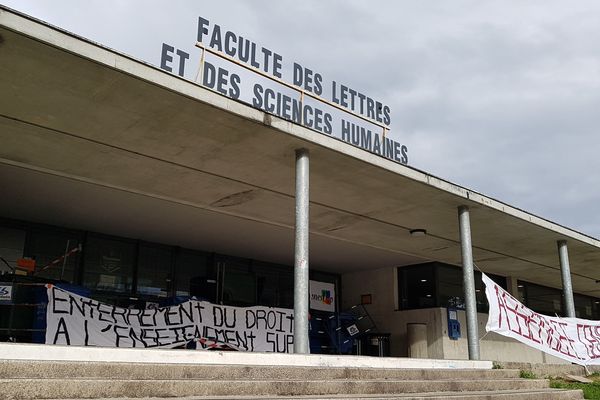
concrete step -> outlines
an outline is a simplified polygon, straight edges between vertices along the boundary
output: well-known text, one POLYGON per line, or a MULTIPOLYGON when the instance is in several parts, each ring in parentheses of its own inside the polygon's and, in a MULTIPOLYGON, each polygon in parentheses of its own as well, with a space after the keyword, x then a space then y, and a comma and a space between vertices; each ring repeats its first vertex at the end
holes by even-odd
POLYGON ((493 361, 457 360, 441 360, 414 358, 379 357, 363 356, 314 354, 294 354, 221 351, 188 351, 164 349, 59 346, 35 344, 7 343, 0 343, 0 358, 7 360, 30 360, 77 361, 123 363, 190 364, 205 365, 242 365, 253 366, 260 365, 285 367, 290 366, 346 368, 383 368, 398 369, 402 368, 423 369, 475 369, 479 370, 492 369, 493 361))
MULTIPOLYGON (((577 400, 584 399, 582 391, 578 390, 541 389, 537 390, 509 390, 490 392, 486 391, 472 392, 443 392, 417 393, 382 395, 342 395, 320 396, 279 396, 275 397, 271 396, 221 396, 199 397, 171 398, 168 400, 346 400, 419 400, 444 400, 448 399, 453 400, 461 399, 474 400, 577 400)), ((148 398, 147 400, 164 400, 164 398, 148 398)), ((121 400, 134 400, 134 398, 122 398, 121 400)))
POLYGON ((520 379, 518 369, 493 370, 488 367, 450 361, 427 360, 433 367, 425 367, 422 361, 396 359, 384 361, 358 358, 353 363, 344 358, 307 356, 299 357, 256 354, 196 354, 181 352, 139 352, 139 358, 124 358, 123 354, 137 355, 136 351, 113 353, 123 359, 118 361, 106 359, 91 360, 95 348, 86 349, 79 361, 38 361, 31 358, 15 360, 0 360, 0 399, 30 400, 37 399, 162 398, 182 397, 203 400, 234 399, 290 399, 323 400, 360 399, 370 400, 385 399, 464 399, 475 400, 482 399, 552 400, 583 399, 581 391, 569 391, 549 389, 547 379, 520 379), (259 360, 259 365, 249 364, 259 360), (163 361, 155 361, 152 357, 158 358, 163 361), (464 365, 462 370, 455 365, 464 365), (179 357, 176 362, 171 356, 179 357), (402 368, 411 365, 412 369, 402 368))
POLYGON ((0 379, 0 387, 6 399, 79 399, 131 397, 178 397, 201 396, 299 396, 303 395, 314 396, 326 396, 340 394, 349 395, 448 392, 526 390, 535 391, 548 388, 548 381, 541 379, 479 379, 457 380, 347 380, 343 379, 333 380, 271 380, 267 381, 253 380, 174 380, 86 379, 0 379))
POLYGON ((533 363, 511 362, 498 362, 499 365, 506 369, 513 369, 531 371, 537 376, 542 377, 547 377, 549 376, 554 377, 563 376, 566 374, 580 376, 586 376, 590 372, 600 372, 600 365, 591 365, 587 366, 587 372, 586 368, 580 365, 572 364, 555 364, 533 363))
POLYGON ((281 380, 285 379, 306 380, 367 379, 424 380, 490 379, 519 378, 519 370, 501 369, 476 370, 472 369, 411 369, 351 368, 272 366, 214 365, 182 364, 160 364, 85 362, 27 361, 0 361, 0 379, 19 378, 87 378, 150 379, 193 379, 216 380, 226 377, 230 380, 244 379, 281 380))

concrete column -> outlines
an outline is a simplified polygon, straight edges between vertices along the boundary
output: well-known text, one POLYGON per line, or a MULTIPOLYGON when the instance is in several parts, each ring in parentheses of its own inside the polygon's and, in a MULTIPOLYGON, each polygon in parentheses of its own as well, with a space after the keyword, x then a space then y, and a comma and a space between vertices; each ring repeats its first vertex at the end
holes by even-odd
POLYGON ((309 306, 309 153, 307 149, 298 149, 296 152, 296 180, 295 203, 295 252, 294 275, 294 353, 298 353, 309 354, 308 324, 309 306))
POLYGON ((407 337, 408 353, 408 357, 413 358, 428 358, 427 324, 421 323, 407 323, 407 337))
POLYGON ((558 240, 557 243, 559 254, 562 281, 563 289, 563 295, 565 308, 565 312, 567 317, 576 318, 574 303, 572 285, 571 278, 567 244, 567 240, 558 240))
POLYGON ((468 206, 460 206, 458 210, 460 234, 463 271, 463 284, 465 299, 467 326, 468 352, 470 360, 480 360, 479 350, 478 327, 475 285, 474 278, 471 234, 469 210, 468 206))

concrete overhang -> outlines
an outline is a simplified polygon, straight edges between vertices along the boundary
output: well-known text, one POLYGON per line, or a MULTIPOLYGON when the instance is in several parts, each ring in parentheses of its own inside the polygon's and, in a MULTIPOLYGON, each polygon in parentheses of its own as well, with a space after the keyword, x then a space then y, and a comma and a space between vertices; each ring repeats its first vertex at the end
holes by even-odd
POLYGON ((568 239, 574 291, 599 296, 600 241, 420 171, 390 161, 327 136, 244 105, 164 71, 12 11, 0 7, 0 177, 1 183, 0 216, 74 227, 291 264, 293 257, 294 194, 294 151, 300 146, 311 150, 311 266, 336 272, 405 265, 434 260, 460 265, 457 206, 470 206, 475 262, 482 270, 560 288, 560 277, 556 240, 568 239), (427 229, 426 237, 413 238, 408 231, 415 228, 427 229))

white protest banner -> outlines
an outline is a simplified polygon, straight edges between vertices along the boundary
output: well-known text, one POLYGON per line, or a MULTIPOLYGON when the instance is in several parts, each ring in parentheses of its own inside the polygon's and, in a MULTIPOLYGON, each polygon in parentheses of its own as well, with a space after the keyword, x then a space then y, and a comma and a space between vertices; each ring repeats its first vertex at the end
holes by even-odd
POLYGON ((593 321, 576 318, 563 318, 547 316, 537 313, 526 307, 506 291, 484 274, 482 274, 483 281, 486 287, 486 295, 489 305, 489 316, 485 331, 498 333, 504 336, 513 338, 525 344, 565 360, 582 365, 600 365, 600 321, 593 321))
POLYGON ((335 306, 334 302, 335 296, 335 285, 331 283, 322 282, 318 281, 310 280, 309 285, 310 297, 310 308, 312 309, 331 312, 335 312, 335 306))
POLYGON ((258 306, 244 308, 218 305, 202 301, 190 300, 175 306, 146 309, 131 309, 116 307, 74 294, 53 285, 47 285, 48 304, 46 317, 47 323, 46 344, 116 347, 171 348, 184 345, 192 341, 200 345, 207 343, 216 343, 244 351, 273 352, 287 353, 293 351, 293 310, 258 306))

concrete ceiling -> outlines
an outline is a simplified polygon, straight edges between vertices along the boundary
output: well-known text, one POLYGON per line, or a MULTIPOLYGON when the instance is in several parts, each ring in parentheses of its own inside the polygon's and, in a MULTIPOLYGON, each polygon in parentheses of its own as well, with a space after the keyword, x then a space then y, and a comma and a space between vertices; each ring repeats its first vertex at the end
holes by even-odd
MULTIPOLYGON (((0 180, 3 190, 8 196, 0 196, 0 208, 4 211, 1 216, 105 233, 154 242, 291 265, 293 261, 294 233, 289 228, 212 211, 191 204, 167 200, 56 175, 20 167, 0 164, 0 180)), ((315 234, 310 236, 311 256, 311 266, 316 269, 341 273, 347 271, 424 261, 418 258, 371 247, 357 246, 353 243, 315 234)))
POLYGON ((457 206, 470 205, 475 260, 480 269, 556 287, 560 286, 556 240, 568 239, 575 291, 600 296, 600 269, 600 243, 596 240, 458 186, 376 156, 336 140, 266 114, 147 65, 0 9, 0 142, 1 216, 26 219, 253 257, 269 261, 290 263, 293 258, 294 184, 294 150, 303 146, 311 151, 311 258, 313 267, 338 272, 368 268, 403 265, 432 260, 459 264, 457 206), (429 235, 421 238, 410 237, 409 229, 426 228, 429 235))

